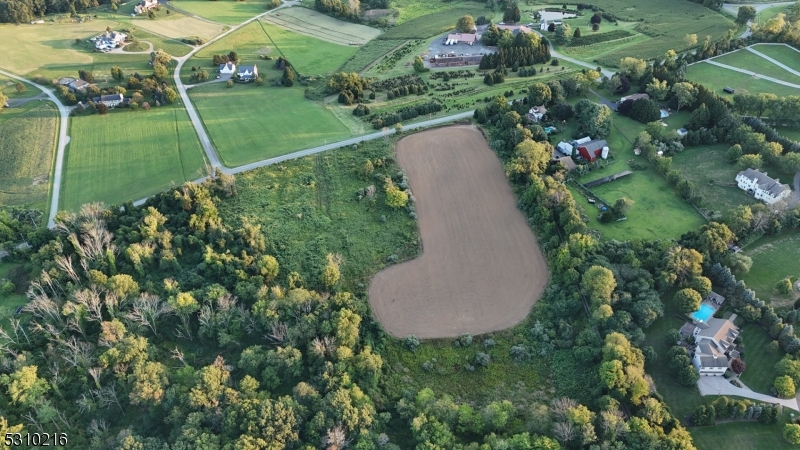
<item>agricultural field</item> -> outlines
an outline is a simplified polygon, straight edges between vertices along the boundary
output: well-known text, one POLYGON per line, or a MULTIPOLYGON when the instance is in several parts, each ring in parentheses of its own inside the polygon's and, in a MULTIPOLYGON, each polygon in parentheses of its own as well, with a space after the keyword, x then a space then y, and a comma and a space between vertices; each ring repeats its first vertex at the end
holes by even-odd
POLYGON ((364 45, 379 35, 381 31, 379 29, 340 20, 326 15, 311 9, 300 7, 284 8, 276 13, 264 16, 261 20, 297 33, 307 35, 327 42, 345 45, 364 45))
POLYGON ((449 13, 452 19, 454 25, 457 18, 466 14, 461 11, 465 8, 473 10, 479 10, 477 14, 472 14, 476 18, 483 14, 489 18, 492 12, 484 7, 478 8, 474 1, 455 1, 443 2, 431 1, 409 0, 395 0, 391 2, 392 9, 398 12, 396 24, 399 25, 418 18, 424 17, 426 18, 439 17, 449 13))
POLYGON ((797 50, 785 44, 778 45, 770 44, 757 44, 752 46, 753 49, 765 55, 777 60, 795 71, 800 71, 800 51, 797 50))
POLYGON ((184 109, 179 106, 163 106, 145 111, 115 110, 106 115, 88 115, 71 118, 69 134, 71 138, 65 159, 64 175, 60 209, 75 210, 85 203, 101 201, 107 204, 116 204, 145 197, 190 180, 195 180, 205 174, 203 153, 198 138, 184 109))
POLYGON ((752 258, 753 265, 749 273, 741 277, 749 287, 754 290, 759 298, 778 308, 787 308, 792 304, 797 296, 797 292, 790 296, 779 295, 775 290, 775 285, 782 279, 789 277, 796 281, 797 277, 800 277, 800 268, 797 263, 800 259, 800 230, 790 230, 775 236, 763 237, 744 249, 744 253, 752 258))
MULTIPOLYGON (((198 36, 208 40, 224 32, 228 27, 220 24, 211 22, 193 17, 189 17, 172 11, 169 16, 155 20, 148 19, 146 15, 137 17, 138 20, 131 20, 132 25, 150 32, 156 34, 169 38, 181 39, 192 36, 198 36)), ((162 12, 167 11, 167 8, 162 8, 162 12)))
POLYGON ((706 62, 699 62, 689 66, 686 75, 687 79, 703 84, 713 90, 729 97, 733 97, 731 95, 722 93, 722 89, 726 87, 731 87, 735 89, 737 93, 746 93, 755 94, 763 92, 770 92, 782 97, 796 95, 800 95, 800 89, 795 88, 783 85, 742 73, 737 72, 721 67, 715 66, 706 62))
POLYGON ((235 166, 351 137, 351 131, 320 104, 312 102, 304 98, 302 87, 287 88, 236 84, 229 89, 222 83, 212 83, 192 88, 189 93, 225 165, 235 166))
POLYGON ((687 179, 693 183, 698 191, 705 198, 704 202, 708 209, 718 211, 725 215, 733 208, 739 205, 748 205, 758 203, 754 198, 748 195, 736 185, 735 178, 740 169, 725 160, 725 153, 730 146, 724 144, 687 148, 682 152, 672 156, 673 160, 672 167, 680 171, 687 179))
POLYGON ((398 142, 396 159, 406 173, 416 200, 415 204, 424 250, 420 258, 380 271, 369 284, 369 298, 373 313, 389 334, 401 338, 412 334, 422 338, 455 337, 463 333, 480 334, 509 328, 523 320, 544 290, 549 277, 547 264, 535 238, 521 213, 515 206, 515 199, 499 160, 476 129, 465 127, 449 127, 415 134, 398 142), (488 263, 464 265, 459 262, 479 260, 488 263))
MULTIPOLYGON (((290 60, 297 72, 303 75, 321 75, 333 72, 357 51, 359 47, 338 45, 305 35, 298 34, 271 24, 255 21, 204 48, 185 63, 182 75, 187 79, 191 66, 203 66, 216 71, 216 67, 211 66, 213 54, 227 54, 231 51, 236 51, 243 64, 258 64, 262 74, 267 73, 273 62, 260 60, 268 54, 274 58, 282 55, 290 60)), ((277 72, 276 78, 281 75, 277 72)))
POLYGON ((764 394, 771 395, 773 383, 778 374, 774 368, 775 364, 782 358, 784 352, 778 349, 772 350, 768 347, 772 340, 766 331, 756 324, 749 323, 742 328, 741 338, 745 349, 743 359, 746 364, 746 369, 740 377, 743 383, 752 390, 764 394))
POLYGON ((244 1, 228 0, 217 1, 199 0, 170 0, 168 4, 186 12, 203 17, 212 21, 228 24, 235 25, 260 14, 267 12, 267 6, 270 0, 248 0, 244 1))
POLYGON ((409 20, 398 20, 398 25, 389 29, 378 38, 381 39, 423 39, 435 36, 446 32, 454 28, 457 20, 461 16, 469 14, 476 18, 483 14, 490 20, 494 17, 492 11, 484 7, 471 2, 466 2, 459 6, 453 1, 453 7, 409 20))
MULTIPOLYGON (((735 67, 751 71, 757 74, 766 76, 790 83, 796 84, 800 84, 800 76, 795 75, 754 53, 743 49, 714 58, 713 61, 735 67)), ((795 60, 800 54, 799 52, 795 57, 795 60)))
MULTIPOLYGON (((764 425, 755 421, 745 422, 720 423, 714 426, 694 427, 689 429, 695 445, 698 450, 715 450, 720 448, 720 443, 724 442, 725 450, 783 450, 796 449, 797 445, 792 445, 783 440, 782 433, 784 425, 794 419, 786 409, 783 415, 776 424, 764 425)), ((796 411, 792 415, 797 416, 796 411)))
POLYGON ((375 39, 360 47, 357 52, 348 59, 337 71, 346 72, 360 72, 364 70, 374 62, 388 53, 404 44, 407 40, 399 39, 391 40, 375 39))
POLYGON ((55 106, 48 102, 32 101, 18 107, 0 111, 0 186, 0 205, 26 205, 42 209, 47 207, 56 135, 59 118, 55 106))
MULTIPOLYGON (((0 90, 9 100, 13 101, 19 99, 24 99, 34 97, 42 93, 39 89, 28 83, 22 82, 26 89, 24 93, 20 93, 16 90, 16 86, 19 82, 19 80, 10 78, 0 74, 0 90)), ((4 119, 0 118, 0 122, 4 119)))

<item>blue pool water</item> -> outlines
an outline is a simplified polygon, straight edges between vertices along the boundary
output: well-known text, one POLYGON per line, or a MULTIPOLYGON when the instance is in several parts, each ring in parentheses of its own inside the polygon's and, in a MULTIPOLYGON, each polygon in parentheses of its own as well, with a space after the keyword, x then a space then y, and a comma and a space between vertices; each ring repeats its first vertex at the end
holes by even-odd
POLYGON ((714 308, 706 304, 701 304, 700 309, 696 311, 692 314, 692 318, 701 322, 705 322, 714 314, 715 310, 714 308))

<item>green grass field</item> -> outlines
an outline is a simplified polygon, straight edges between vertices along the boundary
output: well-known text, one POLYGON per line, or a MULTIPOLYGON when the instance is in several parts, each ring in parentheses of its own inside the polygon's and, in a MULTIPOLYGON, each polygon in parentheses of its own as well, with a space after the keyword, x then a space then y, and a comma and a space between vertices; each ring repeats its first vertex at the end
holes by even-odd
POLYGON ((725 143, 716 145, 686 148, 683 152, 673 155, 673 162, 672 166, 694 184, 697 190, 704 198, 706 208, 727 214, 732 208, 743 204, 748 205, 758 203, 755 199, 744 192, 736 185, 735 178, 740 169, 725 160, 725 153, 729 146, 725 143))
POLYGON ((780 135, 797 142, 800 142, 800 129, 792 128, 788 127, 778 126, 774 128, 776 128, 780 135))
POLYGON ((745 254, 753 259, 753 265, 749 273, 742 277, 750 289, 755 290, 759 298, 777 307, 786 307, 792 304, 796 296, 785 296, 775 293, 775 286, 777 282, 786 277, 800 277, 800 267, 798 263, 800 259, 800 230, 790 230, 775 236, 763 237, 745 249, 745 254))
MULTIPOLYGON (((766 425, 761 424, 756 421, 746 422, 721 423, 714 426, 696 427, 688 429, 698 450, 716 450, 722 448, 729 450, 780 450, 797 449, 797 445, 792 445, 783 440, 782 435, 784 424, 792 420, 789 410, 785 410, 784 414, 776 424, 766 425)), ((797 411, 793 415, 797 417, 797 411)))
POLYGON ((101 201, 107 204, 115 204, 131 200, 136 200, 166 189, 172 185, 199 178, 205 173, 202 150, 195 132, 184 109, 179 106, 163 106, 144 111, 116 110, 104 116, 98 115, 78 116, 71 119, 69 132, 71 139, 67 149, 60 209, 75 210, 85 203, 101 201))
POLYGON ((696 387, 686 387, 678 383, 669 372, 667 354, 673 344, 666 340, 666 333, 672 329, 679 329, 685 322, 674 315, 679 312, 677 306, 671 301, 675 291, 671 291, 661 297, 664 302, 664 316, 656 320, 646 331, 645 346, 651 346, 656 350, 658 357, 655 363, 646 367, 646 372, 652 376, 656 384, 657 390, 664 398, 671 411, 677 418, 682 419, 684 415, 689 414, 703 403, 703 399, 696 387))
POLYGON ((754 324, 747 324, 742 328, 741 338, 744 345, 744 360, 746 364, 746 370, 742 373, 741 378, 745 385, 754 391, 764 394, 770 395, 774 380, 778 375, 774 367, 784 354, 781 350, 771 350, 767 347, 772 340, 766 331, 759 326, 754 324))
POLYGON ((334 115, 319 104, 304 98, 302 88, 257 87, 253 84, 237 85, 228 90, 222 82, 195 87, 189 93, 224 163, 229 166, 235 166, 324 144, 352 137, 350 131, 334 115))
POLYGON ((792 96, 800 95, 800 89, 794 88, 769 81, 752 77, 752 76, 709 64, 705 62, 690 65, 687 71, 687 79, 698 82, 725 96, 732 97, 731 95, 722 93, 723 87, 731 87, 735 89, 737 93, 745 93, 756 94, 762 92, 770 92, 780 96, 792 96))
POLYGON ((10 100, 34 97, 42 93, 39 89, 26 82, 22 82, 26 89, 24 93, 19 93, 16 89, 16 85, 21 82, 16 79, 12 79, 1 74, 0 75, 0 91, 10 100))
POLYGON ((266 12, 268 0, 248 0, 244 1, 228 0, 215 1, 201 0, 171 0, 168 4, 178 8, 213 21, 229 24, 238 24, 246 20, 255 16, 266 12))
POLYGON ((381 39, 424 39, 438 35, 454 28, 457 20, 460 17, 469 14, 476 18, 481 15, 485 15, 488 19, 492 19, 493 15, 492 11, 474 3, 462 3, 462 5, 420 16, 407 21, 397 20, 401 24, 389 29, 378 38, 381 39))
POLYGON ((33 100, 20 107, 0 111, 0 186, 0 205, 27 205, 45 210, 47 205, 58 121, 58 114, 54 106, 49 102, 41 102, 33 100))
MULTIPOLYGON (((182 76, 189 77, 191 66, 202 66, 209 70, 216 70, 211 61, 214 54, 227 54, 231 51, 236 51, 242 64, 258 64, 262 77, 268 79, 273 62, 262 60, 260 56, 269 54, 274 57, 284 55, 301 75, 321 75, 333 72, 337 69, 357 51, 359 47, 333 44, 309 36, 298 34, 271 24, 255 21, 201 50, 184 65, 182 76)), ((274 78, 280 78, 281 72, 275 71, 274 78)))
POLYGON ((348 72, 360 72, 372 63, 401 45, 407 41, 402 39, 393 39, 389 40, 375 39, 360 47, 355 54, 350 57, 337 71, 348 72))
POLYGON ((784 64, 794 70, 800 71, 800 52, 792 48, 785 45, 779 45, 759 44, 753 46, 753 49, 763 54, 773 58, 784 64))
MULTIPOLYGON (((24 294, 26 286, 16 286, 16 292, 7 294, 0 290, 0 325, 10 332, 8 325, 8 319, 12 317, 17 308, 27 303, 27 296, 24 294)), ((2 280, 9 280, 9 274, 16 264, 7 262, 5 263, 0 263, 0 287, 6 282, 2 280)))
MULTIPOLYGON (((729 53, 715 58, 714 61, 724 64, 754 72, 758 74, 768 76, 783 81, 796 84, 800 83, 800 78, 760 56, 746 50, 741 50, 729 53)), ((800 54, 798 52, 795 60, 800 54)))
POLYGON ((364 45, 379 35, 381 31, 378 29, 337 19, 308 8, 297 7, 283 9, 277 13, 265 16, 261 20, 298 33, 315 37, 324 41, 344 45, 364 45))

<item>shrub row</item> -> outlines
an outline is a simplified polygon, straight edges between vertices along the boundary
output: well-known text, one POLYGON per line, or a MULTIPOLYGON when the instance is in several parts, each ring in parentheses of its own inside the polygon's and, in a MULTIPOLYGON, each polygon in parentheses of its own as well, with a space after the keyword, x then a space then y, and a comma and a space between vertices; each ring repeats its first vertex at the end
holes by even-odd
POLYGON ((396 124, 406 120, 412 119, 424 114, 429 114, 441 111, 444 107, 439 101, 434 100, 429 102, 417 105, 402 108, 394 112, 382 114, 371 118, 371 122, 374 128, 378 129, 396 124))

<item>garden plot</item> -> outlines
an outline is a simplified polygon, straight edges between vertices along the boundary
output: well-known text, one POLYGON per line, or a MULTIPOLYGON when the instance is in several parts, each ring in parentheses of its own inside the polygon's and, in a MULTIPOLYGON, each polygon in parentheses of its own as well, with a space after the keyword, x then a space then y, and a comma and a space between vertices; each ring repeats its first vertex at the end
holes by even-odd
POLYGON ((281 10, 270 15, 264 16, 261 20, 295 32, 301 34, 311 36, 329 42, 344 45, 361 45, 365 44, 379 35, 380 30, 366 26, 339 20, 307 8, 298 8, 294 7, 281 10))
POLYGON ((369 286, 369 298, 374 314, 386 331, 397 337, 412 335, 424 338, 437 338, 457 336, 462 333, 481 334, 508 328, 523 320, 546 287, 549 272, 535 237, 515 204, 515 197, 505 177, 502 165, 478 131, 467 127, 450 127, 415 134, 400 141, 397 146, 397 160, 408 176, 415 196, 423 250, 422 257, 386 269, 376 275, 369 286))

